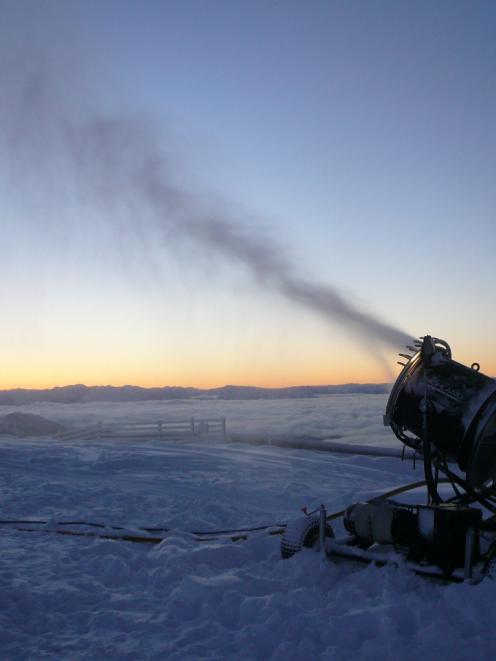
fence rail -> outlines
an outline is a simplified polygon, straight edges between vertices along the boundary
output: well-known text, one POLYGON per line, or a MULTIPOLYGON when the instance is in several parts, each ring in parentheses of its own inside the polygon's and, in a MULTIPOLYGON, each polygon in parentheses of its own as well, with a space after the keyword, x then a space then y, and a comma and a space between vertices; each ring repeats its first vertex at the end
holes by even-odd
POLYGON ((88 440, 111 439, 125 439, 129 438, 140 439, 176 440, 198 439, 213 437, 226 439, 226 418, 218 418, 179 420, 166 420, 154 422, 120 423, 105 423, 100 421, 95 424, 81 428, 58 433, 55 437, 60 440, 88 440))

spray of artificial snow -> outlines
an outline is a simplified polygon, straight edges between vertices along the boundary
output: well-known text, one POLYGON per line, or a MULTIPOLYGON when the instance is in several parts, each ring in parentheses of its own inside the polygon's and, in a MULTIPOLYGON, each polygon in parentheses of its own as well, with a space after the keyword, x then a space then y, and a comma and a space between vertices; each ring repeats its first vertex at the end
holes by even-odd
POLYGON ((107 222, 121 222, 124 216, 127 226, 144 226, 167 244, 170 237, 199 244, 205 252, 242 265, 261 283, 274 289, 291 302, 339 324, 373 345, 378 343, 398 347, 410 342, 410 336, 354 305, 335 287, 328 283, 312 282, 300 273, 277 240, 229 215, 221 203, 208 202, 176 183, 173 165, 159 146, 160 141, 147 120, 141 118, 101 117, 91 111, 74 111, 42 76, 36 76, 17 95, 17 99, 1 117, 2 127, 11 148, 12 162, 24 168, 38 168, 36 177, 50 178, 50 164, 71 172, 81 193, 99 206, 105 205, 107 222))

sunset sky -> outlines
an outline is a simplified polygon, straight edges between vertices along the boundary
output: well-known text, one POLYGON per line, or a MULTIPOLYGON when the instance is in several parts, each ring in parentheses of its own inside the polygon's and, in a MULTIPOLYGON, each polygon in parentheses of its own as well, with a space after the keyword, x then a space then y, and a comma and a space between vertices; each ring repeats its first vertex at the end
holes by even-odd
POLYGON ((496 3, 488 0, 347 1, 135 0, 0 0, 0 361, 0 388, 55 386, 69 383, 216 386, 231 384, 274 386, 390 381, 395 373, 398 347, 346 322, 345 318, 313 309, 278 275, 280 271, 321 291, 331 288, 352 307, 412 337, 429 333, 447 340, 460 363, 480 362, 482 371, 496 377, 496 183, 496 3), (238 248, 230 255, 224 236, 212 237, 212 230, 225 227, 238 248), (251 267, 254 248, 266 260, 260 271, 251 267))

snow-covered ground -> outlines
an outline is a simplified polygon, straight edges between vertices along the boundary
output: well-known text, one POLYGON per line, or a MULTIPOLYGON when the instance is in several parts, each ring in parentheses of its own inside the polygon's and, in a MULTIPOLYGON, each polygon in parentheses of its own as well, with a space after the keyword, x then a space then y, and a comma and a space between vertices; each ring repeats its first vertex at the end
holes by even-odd
MULTIPOLYGON (((288 560, 279 559, 280 538, 259 532, 236 544, 226 539, 200 543, 191 532, 282 523, 298 515, 301 506, 317 507, 323 501, 330 511, 420 477, 420 470, 398 460, 348 456, 237 443, 103 442, 63 442, 50 439, 21 439, 5 436, 0 437, 0 489, 3 519, 82 520, 129 527, 170 527, 166 540, 157 546, 87 537, 60 536, 49 532, 22 532, 0 526, 0 658, 5 659, 133 659, 433 659, 493 659, 496 652, 496 585, 489 578, 477 586, 438 584, 398 570, 331 563, 309 549, 288 560)), ((384 398, 369 395, 292 402, 201 402, 210 415, 225 414, 232 431, 263 435, 264 425, 275 435, 312 428, 366 443, 375 432, 392 441, 390 433, 380 427, 384 398)), ((86 424, 89 418, 147 420, 157 414, 157 402, 106 407, 41 405, 23 408, 68 423, 86 424)), ((174 403, 174 418, 183 411, 201 418, 204 412, 189 402, 174 403)))

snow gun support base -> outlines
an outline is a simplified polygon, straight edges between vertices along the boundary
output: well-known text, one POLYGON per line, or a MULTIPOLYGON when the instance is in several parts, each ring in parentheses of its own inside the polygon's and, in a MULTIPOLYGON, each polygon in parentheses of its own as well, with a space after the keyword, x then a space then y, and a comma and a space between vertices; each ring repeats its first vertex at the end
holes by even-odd
POLYGON ((282 558, 289 558, 304 547, 312 547, 324 551, 330 560, 351 560, 383 566, 399 566, 423 576, 455 582, 477 582, 487 575, 496 577, 496 381, 480 373, 477 362, 469 368, 452 360, 450 347, 445 341, 426 336, 407 347, 414 355, 399 354, 407 360, 390 394, 383 423, 391 427, 398 438, 422 457, 425 479, 396 489, 366 502, 353 504, 343 511, 326 515, 324 505, 317 511, 289 523, 284 532, 281 543, 282 558), (392 497, 425 487, 427 499, 423 505, 395 501, 392 497), (336 539, 332 521, 342 523, 343 535, 336 539), (440 494, 440 485, 451 487, 453 495, 440 494))

